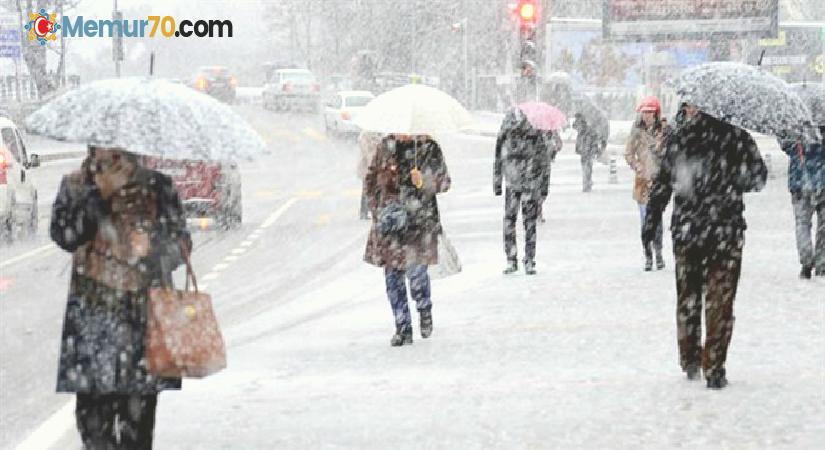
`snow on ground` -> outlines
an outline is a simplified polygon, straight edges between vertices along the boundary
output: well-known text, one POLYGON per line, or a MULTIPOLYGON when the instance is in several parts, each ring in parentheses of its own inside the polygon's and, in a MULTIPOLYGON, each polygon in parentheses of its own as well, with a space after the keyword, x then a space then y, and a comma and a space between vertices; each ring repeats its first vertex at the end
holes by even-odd
MULTIPOLYGON (((161 394, 155 441, 158 448, 465 448, 822 448, 825 443, 825 345, 823 281, 798 281, 791 211, 784 178, 772 180, 766 192, 748 196, 746 213, 749 224, 740 289, 735 306, 736 320, 727 366, 730 385, 723 391, 708 391, 702 382, 688 382, 679 370, 675 334, 675 287, 671 254, 664 272, 643 273, 636 206, 630 198, 630 174, 622 167, 621 186, 605 186, 606 166, 596 165, 596 192, 581 194, 578 161, 568 153, 554 165, 547 223, 540 227, 537 277, 500 275, 505 261, 501 247, 501 198, 491 197, 490 161, 472 157, 478 149, 444 141, 456 189, 440 198, 445 227, 463 259, 464 273, 433 283, 435 332, 431 340, 420 339, 415 314, 415 344, 401 349, 388 346, 393 324, 380 270, 361 263, 361 246, 327 270, 341 274, 330 282, 311 286, 296 300, 277 306, 248 322, 225 330, 229 348, 229 369, 201 381, 186 380, 183 391, 161 394)), ((366 223, 353 223, 352 230, 366 237, 366 223)))

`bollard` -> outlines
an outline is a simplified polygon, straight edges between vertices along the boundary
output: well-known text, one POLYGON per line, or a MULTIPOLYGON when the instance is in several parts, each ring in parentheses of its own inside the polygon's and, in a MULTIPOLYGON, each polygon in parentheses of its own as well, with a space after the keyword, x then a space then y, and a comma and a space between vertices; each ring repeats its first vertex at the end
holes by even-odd
POLYGON ((609 162, 609 175, 608 184, 618 184, 617 167, 617 161, 616 157, 611 155, 609 162))
POLYGON ((764 159, 765 164, 767 169, 768 179, 775 179, 775 173, 772 167, 772 162, 771 155, 770 153, 766 153, 764 159))

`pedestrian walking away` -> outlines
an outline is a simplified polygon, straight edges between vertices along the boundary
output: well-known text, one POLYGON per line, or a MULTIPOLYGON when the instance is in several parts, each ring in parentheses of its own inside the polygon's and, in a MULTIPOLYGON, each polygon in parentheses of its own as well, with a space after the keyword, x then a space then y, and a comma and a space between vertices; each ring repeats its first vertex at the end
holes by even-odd
POLYGON ((788 183, 794 214, 796 244, 801 268, 799 276, 803 279, 811 279, 812 273, 818 276, 825 276, 825 143, 825 87, 813 85, 801 87, 800 92, 811 111, 814 121, 811 128, 817 127, 821 140, 805 143, 798 139, 780 139, 781 149, 789 155, 788 183), (816 228, 812 226, 816 214, 816 228), (812 242, 812 230, 816 236, 812 242))
POLYGON ((372 222, 365 253, 365 262, 384 268, 386 291, 395 319, 395 333, 391 339, 392 347, 413 344, 412 320, 408 304, 405 277, 410 279, 409 293, 415 301, 420 318, 420 331, 423 338, 430 338, 433 328, 431 289, 427 266, 439 264, 438 244, 442 229, 436 195, 448 191, 452 182, 440 146, 429 136, 419 135, 391 134, 380 142, 365 177, 365 189, 372 214, 372 222))
POLYGON ((745 229, 743 193, 762 190, 767 177, 767 169, 752 137, 746 131, 701 112, 695 105, 684 105, 684 119, 668 144, 659 172, 650 191, 642 237, 645 246, 652 243, 662 219, 662 213, 673 194, 674 200, 671 228, 674 249, 677 292, 677 334, 681 368, 689 379, 698 379, 700 366, 709 388, 722 389, 727 383, 725 364, 734 324, 733 306, 740 275, 745 229), (704 291, 705 341, 703 347, 701 336, 703 293, 704 291))
POLYGON ((158 393, 165 389, 180 389, 180 378, 161 378, 147 372, 145 349, 148 293, 150 288, 171 283, 171 272, 182 263, 191 245, 180 200, 170 178, 142 166, 137 156, 122 149, 91 147, 79 171, 64 176, 53 206, 50 233, 52 239, 63 249, 72 253, 72 273, 62 333, 57 380, 57 392, 76 392, 76 424, 86 449, 126 448, 131 449, 151 449, 158 393))
POLYGON ((505 116, 496 141, 493 180, 494 195, 502 196, 502 184, 505 184, 505 198, 503 226, 504 247, 507 263, 504 273, 509 274, 516 272, 518 268, 518 260, 516 244, 516 226, 519 208, 521 209, 525 232, 525 253, 523 262, 527 275, 536 274, 535 264, 536 246, 536 223, 542 198, 548 196, 549 168, 548 144, 545 140, 546 133, 533 127, 519 109, 513 108, 505 116))
POLYGON ((552 170, 552 166, 558 153, 563 149, 563 142, 557 129, 552 131, 545 131, 544 139, 548 147, 548 160, 547 167, 548 189, 548 193, 543 194, 539 203, 538 210, 538 219, 540 223, 545 223, 546 219, 544 215, 544 205, 549 194, 549 187, 552 170))
MULTIPOLYGON (((639 118, 635 121, 625 151, 625 158, 627 163, 635 173, 632 197, 637 203, 641 220, 640 226, 644 226, 647 204, 651 185, 658 171, 664 150, 663 142, 668 130, 661 120, 661 105, 657 98, 652 96, 644 98, 639 104, 636 111, 640 113, 639 118)), ((651 271, 653 266, 653 254, 655 249, 656 267, 659 271, 665 267, 662 251, 662 225, 660 221, 652 245, 643 245, 643 253, 645 258, 644 271, 651 271)))
POLYGON ((607 142, 607 137, 600 133, 598 129, 594 127, 582 113, 576 113, 573 127, 577 132, 575 152, 580 155, 582 170, 582 188, 583 192, 591 192, 593 184, 592 178, 593 160, 598 157, 604 152, 607 142))

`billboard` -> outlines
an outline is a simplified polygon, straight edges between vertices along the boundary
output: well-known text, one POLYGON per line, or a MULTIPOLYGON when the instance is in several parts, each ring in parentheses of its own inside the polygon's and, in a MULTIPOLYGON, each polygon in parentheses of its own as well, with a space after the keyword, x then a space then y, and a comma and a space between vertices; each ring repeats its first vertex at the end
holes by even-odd
POLYGON ((778 37, 774 39, 765 39, 759 40, 756 47, 752 49, 747 61, 753 64, 758 64, 789 82, 816 81, 822 80, 825 75, 825 22, 798 23, 792 22, 785 22, 780 25, 778 37))
POLYGON ((603 34, 605 39, 621 41, 705 40, 711 38, 772 38, 777 36, 778 24, 779 0, 603 0, 603 34))

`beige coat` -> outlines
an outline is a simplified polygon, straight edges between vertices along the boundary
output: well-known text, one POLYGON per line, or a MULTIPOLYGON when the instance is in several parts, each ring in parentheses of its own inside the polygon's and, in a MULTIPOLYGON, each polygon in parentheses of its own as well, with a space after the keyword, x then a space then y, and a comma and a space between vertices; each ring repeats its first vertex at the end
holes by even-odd
POLYGON ((368 168, 374 157, 377 147, 381 143, 382 135, 379 133, 367 131, 362 131, 358 138, 358 142, 360 153, 357 169, 357 175, 359 180, 363 181, 368 173, 368 168))
POLYGON ((634 171, 636 175, 634 183, 633 199, 642 205, 647 203, 652 182, 659 170, 660 162, 663 155, 662 141, 665 133, 661 131, 655 132, 651 130, 634 127, 626 146, 625 157, 627 163, 634 171))

